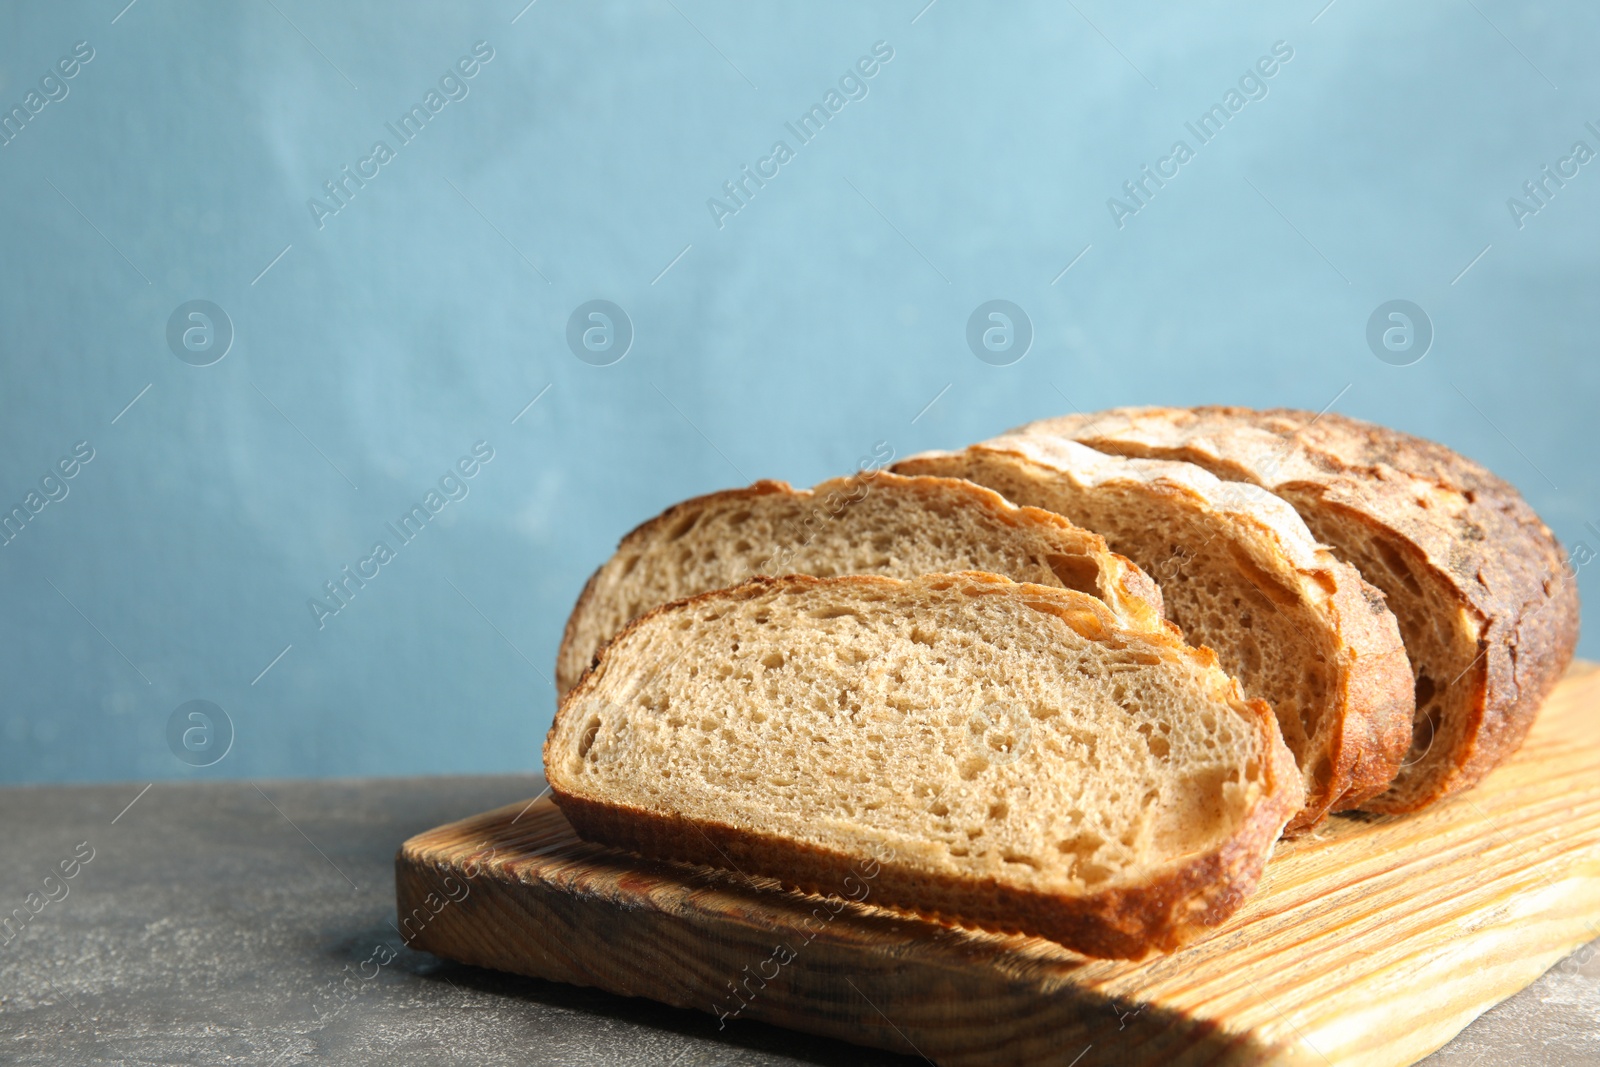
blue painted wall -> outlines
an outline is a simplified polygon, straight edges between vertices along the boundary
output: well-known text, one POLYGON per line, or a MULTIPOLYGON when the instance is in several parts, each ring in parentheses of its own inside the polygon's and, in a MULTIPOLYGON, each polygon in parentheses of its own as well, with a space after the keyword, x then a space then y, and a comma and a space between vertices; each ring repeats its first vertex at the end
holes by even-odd
POLYGON ((584 580, 626 530, 678 498, 767 476, 809 485, 874 453, 959 445, 1036 416, 1116 404, 1226 402, 1336 409, 1443 440, 1517 482, 1563 539, 1600 548, 1594 421, 1600 164, 1577 161, 1575 142, 1600 150, 1600 11, 1579 3, 1205 3, 1140 10, 1094 0, 1073 5, 608 3, 318 4, 97 0, 0 12, 0 325, 0 503, 38 508, 0 551, 0 780, 389 774, 533 769, 554 702, 547 680, 564 617, 584 580), (969 315, 992 298, 1018 304, 1034 332, 1025 358, 979 360, 966 342, 969 315), (1425 359, 1368 348, 1368 318, 1394 298, 1418 304, 1434 332, 1425 359), (569 317, 592 299, 621 307, 633 337, 600 353, 568 347, 569 317), (225 759, 196 769, 173 757, 186 729, 203 750, 207 721, 174 712, 196 699, 222 708, 235 733, 225 759), (322 591, 347 566, 373 575, 340 607, 322 591), (432 502, 438 511, 408 544, 387 525, 432 502))

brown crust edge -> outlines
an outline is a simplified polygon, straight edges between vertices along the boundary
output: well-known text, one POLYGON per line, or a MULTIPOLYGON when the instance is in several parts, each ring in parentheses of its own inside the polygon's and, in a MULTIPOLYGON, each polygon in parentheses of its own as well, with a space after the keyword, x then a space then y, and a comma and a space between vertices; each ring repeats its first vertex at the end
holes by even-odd
POLYGON ((568 616, 557 652, 555 664, 555 685, 558 699, 577 685, 583 674, 592 668, 598 660, 598 648, 582 667, 577 668, 577 677, 572 676, 575 661, 582 654, 575 651, 576 632, 579 621, 593 599, 599 578, 605 569, 631 540, 638 539, 691 508, 701 508, 714 501, 751 498, 774 493, 794 492, 790 484, 780 480, 762 479, 748 486, 704 494, 673 504, 654 517, 641 522, 621 538, 612 554, 597 567, 585 584, 568 616))
MULTIPOLYGON (((1393 788, 1379 792, 1349 807, 1380 814, 1403 814, 1416 811, 1472 786, 1519 746, 1537 713, 1538 703, 1505 724, 1516 732, 1515 742, 1503 744, 1496 753, 1483 752, 1475 762, 1472 753, 1478 748, 1478 738, 1486 734, 1486 725, 1494 716, 1488 701, 1487 688, 1490 668, 1487 635, 1495 622, 1467 600, 1458 600, 1458 608, 1482 622, 1484 634, 1477 643, 1478 655, 1455 684, 1473 687, 1473 696, 1462 727, 1458 751, 1441 764, 1438 770, 1403 794, 1393 788), (1480 763, 1476 772, 1466 772, 1468 762, 1480 763)), ((1368 529, 1376 537, 1399 536, 1399 549, 1414 573, 1430 574, 1456 588, 1446 572, 1423 550, 1380 519, 1344 503, 1327 501, 1320 505, 1338 511, 1342 516, 1368 529)))
POLYGON ((1115 581, 1120 600, 1112 608, 1132 622, 1161 627, 1165 608, 1158 583, 1127 558, 1111 551, 1099 534, 1076 525, 1052 511, 1014 504, 995 491, 963 479, 934 476, 907 476, 888 471, 873 471, 827 479, 808 489, 797 490, 782 480, 762 479, 748 486, 712 492, 681 501, 635 527, 620 539, 616 550, 591 574, 568 615, 555 660, 555 684, 558 697, 576 685, 583 672, 595 663, 595 654, 582 661, 576 642, 578 626, 595 596, 597 584, 603 572, 631 542, 645 539, 683 514, 768 495, 814 496, 831 486, 858 480, 868 484, 883 477, 892 480, 887 484, 906 483, 909 490, 936 483, 943 491, 961 493, 1005 522, 1015 525, 1031 523, 1084 537, 1117 563, 1121 570, 1109 574, 1102 568, 1101 582, 1115 581), (1141 607, 1149 617, 1139 618, 1141 607))
POLYGON ((1385 791, 1397 774, 1411 745, 1415 700, 1412 669, 1393 614, 1387 607, 1383 594, 1364 580, 1354 566, 1335 559, 1334 578, 1337 587, 1328 602, 1343 646, 1342 683, 1344 711, 1338 741, 1339 765, 1348 767, 1349 785, 1327 810, 1333 812, 1351 810, 1385 791))
MULTIPOLYGON (((1392 467, 1420 480, 1454 479, 1467 499, 1472 514, 1488 520, 1490 512, 1515 531, 1517 545, 1504 547, 1540 562, 1550 574, 1541 581, 1516 582, 1517 589, 1494 596, 1472 597, 1473 588, 1429 557, 1429 563, 1452 580, 1473 609, 1486 619, 1475 670, 1481 680, 1475 715, 1464 738, 1466 751, 1456 754, 1454 773, 1445 775, 1436 794, 1401 804, 1377 798, 1366 808, 1386 812, 1413 811, 1443 797, 1472 787, 1520 747, 1546 698, 1570 665, 1578 639, 1580 606, 1575 578, 1565 548, 1516 488, 1475 461, 1437 442, 1335 412, 1322 418, 1328 429, 1385 443, 1392 467)), ((1312 420, 1314 413, 1285 409, 1269 409, 1255 414, 1258 419, 1312 420)), ((1360 464, 1347 461, 1342 474, 1359 478, 1360 464)), ((1228 410, 1205 408, 1207 414, 1228 410)))
MULTIPOLYGON (((1091 957, 1136 959, 1181 948, 1231 916, 1255 888, 1284 824, 1299 809, 1300 773, 1266 702, 1242 699, 1230 677, 1233 699, 1252 714, 1266 761, 1264 793, 1234 834, 1214 849, 1179 864, 1145 886, 1123 887, 1075 898, 1024 890, 995 881, 934 874, 883 859, 876 879, 877 901, 947 922, 969 922, 997 930, 1042 936, 1091 957)), ((755 577, 735 587, 711 591, 661 605, 634 620, 598 653, 595 664, 562 699, 541 753, 552 796, 580 837, 656 858, 697 862, 745 873, 741 866, 804 891, 828 894, 858 872, 864 858, 718 822, 656 813, 632 805, 606 804, 566 790, 559 761, 551 761, 551 748, 571 704, 599 683, 609 654, 625 637, 658 615, 687 610, 716 599, 748 599, 769 590, 820 584, 906 584, 903 580, 877 576, 813 577, 755 577)), ((1012 587, 1021 595, 1098 602, 1083 593, 1013 581, 984 572, 961 572, 941 577, 1012 587)), ((1155 631, 1125 631, 1216 668, 1214 653, 1186 645, 1171 627, 1155 631)))
MULTIPOLYGON (((1190 407, 1123 407, 1090 414, 1040 420, 1016 432, 1055 432, 1072 424, 1081 428, 1065 435, 1110 452, 1129 444, 1112 434, 1097 438, 1090 430, 1104 422, 1166 419, 1176 432, 1190 432, 1177 424, 1186 419, 1229 419, 1298 446, 1311 464, 1324 470, 1326 480, 1315 484, 1326 490, 1340 476, 1377 487, 1365 472, 1378 462, 1420 481, 1446 486, 1466 494, 1472 511, 1495 510, 1517 530, 1518 550, 1545 563, 1550 574, 1541 582, 1525 582, 1515 595, 1481 596, 1381 514, 1371 514, 1346 503, 1326 502, 1375 531, 1398 538, 1410 562, 1435 575, 1455 592, 1458 604, 1483 622, 1478 657, 1469 669, 1476 693, 1459 748, 1432 778, 1431 789, 1406 797, 1380 794, 1362 805, 1365 810, 1395 814, 1418 810, 1475 784, 1519 748, 1540 708, 1573 659, 1579 634, 1580 608, 1574 573, 1563 545, 1514 487, 1475 461, 1438 442, 1339 413, 1321 414, 1288 408, 1258 409, 1224 405, 1190 407), (1363 442, 1380 447, 1373 453, 1342 456, 1328 432, 1318 432, 1315 441, 1301 435, 1314 423, 1343 436, 1358 453, 1363 442), (1309 458, 1313 452, 1332 464, 1332 469, 1309 458), (1287 429, 1271 425, 1273 419, 1294 424, 1287 429)), ((1219 458, 1236 466, 1244 461, 1219 451, 1219 458)), ((1162 449, 1175 452, 1194 448, 1179 443, 1162 449)))

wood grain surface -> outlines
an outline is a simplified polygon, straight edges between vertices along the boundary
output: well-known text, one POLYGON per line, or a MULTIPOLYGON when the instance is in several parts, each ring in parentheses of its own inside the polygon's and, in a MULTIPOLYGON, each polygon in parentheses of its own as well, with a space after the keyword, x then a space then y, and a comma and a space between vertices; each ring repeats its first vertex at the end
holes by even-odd
POLYGON ((603 989, 712 1013, 729 1026, 748 1018, 922 1056, 939 1064, 1405 1065, 1441 1047, 1479 1013, 1522 988, 1577 947, 1600 936, 1600 669, 1578 664, 1551 696, 1521 751, 1476 788, 1416 815, 1335 817, 1320 834, 1281 844, 1256 895, 1215 934, 1177 953, 1137 962, 1090 960, 1046 941, 942 924, 872 905, 870 868, 832 897, 799 893, 730 872, 657 862, 579 841, 548 797, 438 827, 405 842, 396 860, 399 922, 411 945, 460 962, 603 989))

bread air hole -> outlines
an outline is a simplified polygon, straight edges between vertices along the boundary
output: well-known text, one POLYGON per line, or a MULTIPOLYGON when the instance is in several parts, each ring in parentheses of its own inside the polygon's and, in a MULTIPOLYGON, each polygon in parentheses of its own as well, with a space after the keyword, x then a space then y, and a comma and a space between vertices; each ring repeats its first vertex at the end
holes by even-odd
POLYGON ((1435 684, 1432 678, 1425 673, 1419 673, 1415 680, 1415 707, 1420 710, 1427 708, 1435 694, 1435 684))
POLYGON ((1096 595, 1100 594, 1100 574, 1098 561, 1090 557, 1051 554, 1046 557, 1046 562, 1049 568, 1065 588, 1096 595))
POLYGON ((1319 789, 1327 789, 1333 777, 1334 769, 1331 761, 1325 753, 1319 755, 1313 766, 1313 780, 1319 789))
POLYGON ((586 724, 580 737, 576 755, 580 761, 586 759, 596 739, 601 726, 601 720, 599 716, 592 716, 586 724))
POLYGON ((679 540, 690 532, 699 521, 701 514, 696 512, 679 517, 673 524, 666 535, 666 540, 671 541, 679 540))
POLYGON ((998 755, 1002 756, 1009 755, 1017 751, 1019 743, 1016 738, 1008 733, 986 735, 985 739, 988 747, 998 755))
MULTIPOLYGON (((1156 732, 1155 727, 1147 721, 1139 724, 1137 730, 1143 737, 1147 748, 1152 756, 1158 759, 1166 759, 1170 753, 1170 744, 1167 738, 1156 732)), ((1164 728, 1166 724, 1162 724, 1164 728)))
POLYGON ((1406 588, 1411 595, 1419 597, 1423 595, 1422 587, 1399 551, 1389 541, 1382 539, 1373 539, 1371 543, 1380 557, 1386 570, 1406 588))
POLYGON ((1074 874, 1087 883, 1092 884, 1105 879, 1110 873, 1108 869, 1093 862, 1094 857, 1105 843, 1105 839, 1092 831, 1083 831, 1057 843, 1057 848, 1063 855, 1071 859, 1074 874))

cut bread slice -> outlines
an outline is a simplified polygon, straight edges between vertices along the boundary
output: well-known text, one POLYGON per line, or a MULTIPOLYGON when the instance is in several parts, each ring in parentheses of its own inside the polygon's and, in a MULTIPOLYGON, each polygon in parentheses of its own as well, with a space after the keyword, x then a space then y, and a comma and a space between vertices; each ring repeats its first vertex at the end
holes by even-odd
POLYGON ((1265 486, 1294 505, 1315 535, 1385 592, 1401 628, 1415 675, 1415 719, 1411 751, 1391 788, 1362 806, 1380 812, 1409 812, 1474 784, 1520 745, 1541 703, 1571 661, 1578 633, 1578 595, 1566 557, 1554 535, 1510 484, 1442 445, 1338 414, 1228 407, 1130 408, 1034 423, 1022 431, 1070 437, 1104 451, 1185 460, 1227 479, 1265 486))
POLYGON ((917 455, 895 466, 902 473, 964 477, 994 489, 1015 501, 1052 510, 1105 536, 1112 549, 1130 557, 1161 584, 1168 616, 1193 644, 1210 646, 1249 696, 1269 701, 1300 767, 1307 800, 1289 828, 1295 834, 1316 827, 1333 811, 1357 806, 1388 787, 1409 745, 1413 700, 1409 666, 1394 618, 1377 590, 1363 582, 1356 570, 1317 544, 1291 506, 1255 486, 1225 483, 1190 463, 1115 458, 1068 441, 1020 436, 999 438, 960 452, 917 455))
POLYGON ((1082 593, 969 572, 904 580, 872 576, 761 578, 659 607, 630 624, 561 703, 543 751, 546 775, 557 803, 581 837, 657 857, 716 865, 809 890, 1045 937, 1089 955, 1132 958, 1177 947, 1228 917, 1253 887, 1284 824, 1300 806, 1299 776, 1267 705, 1245 699, 1211 653, 1186 647, 1173 629, 1129 630, 1103 603, 1082 593))
POLYGON ((873 472, 827 481, 810 490, 795 490, 780 481, 760 481, 750 487, 709 494, 679 504, 625 536, 614 556, 591 576, 569 618, 557 659, 557 686, 563 694, 575 684, 602 644, 638 615, 668 601, 739 583, 753 576, 797 573, 823 577, 851 574, 880 574, 893 577, 966 570, 994 572, 1015 580, 1074 589, 1095 595, 1123 617, 1125 626, 1161 627, 1163 612, 1159 587, 1128 560, 1111 552, 1101 536, 1076 527, 1055 513, 1014 506, 992 491, 961 480, 873 472))

